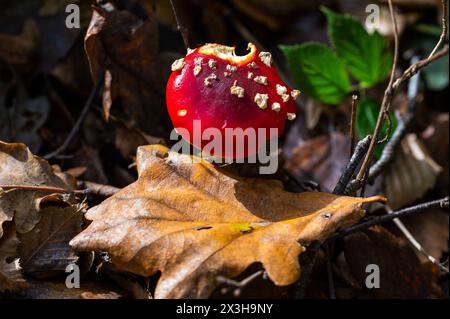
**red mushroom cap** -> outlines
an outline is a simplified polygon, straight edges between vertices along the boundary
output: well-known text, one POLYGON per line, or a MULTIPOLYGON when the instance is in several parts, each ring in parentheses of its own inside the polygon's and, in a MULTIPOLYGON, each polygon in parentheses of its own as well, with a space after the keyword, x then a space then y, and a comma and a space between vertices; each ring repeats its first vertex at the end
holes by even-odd
MULTIPOLYGON (((283 82, 272 62, 272 55, 267 52, 260 52, 251 42, 248 47, 250 51, 246 56, 236 56, 233 47, 216 44, 206 44, 188 53, 185 58, 175 61, 172 66, 172 73, 167 84, 166 99, 169 114, 175 128, 183 128, 190 132, 189 136, 179 129, 180 136, 201 150, 211 141, 208 137, 195 140, 194 136, 194 120, 201 120, 201 132, 209 128, 216 128, 222 133, 223 143, 225 143, 226 128, 257 129, 262 128, 267 130, 264 140, 283 134, 286 119, 294 120, 296 111, 296 105, 295 100, 300 92, 292 89, 283 82), (277 128, 276 134, 270 133, 270 128, 277 128)), ((212 156, 239 158, 255 154, 261 146, 261 142, 246 144, 244 151, 226 149, 224 144, 221 150, 214 150, 212 156)))

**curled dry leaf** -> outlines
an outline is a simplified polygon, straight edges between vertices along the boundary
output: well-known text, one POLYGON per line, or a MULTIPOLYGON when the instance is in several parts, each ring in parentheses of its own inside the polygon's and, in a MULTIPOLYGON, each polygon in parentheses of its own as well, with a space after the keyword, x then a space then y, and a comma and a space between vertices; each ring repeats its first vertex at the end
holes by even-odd
POLYGON ((408 134, 400 145, 393 163, 389 166, 384 178, 384 189, 386 196, 389 200, 390 207, 395 210, 415 201, 423 197, 426 192, 434 187, 438 177, 442 169, 430 156, 426 148, 415 134, 408 134))
POLYGON ((23 32, 19 35, 15 35, 0 33, 0 43, 3 43, 0 47, 0 58, 9 63, 16 66, 21 70, 25 71, 36 62, 37 55, 39 51, 40 39, 40 33, 37 25, 35 21, 30 19, 24 23, 23 32))
MULTIPOLYGON (((75 183, 65 174, 55 172, 48 162, 32 154, 25 144, 17 143, 8 143, 0 142, 0 185, 12 185, 31 186, 65 188, 69 190, 75 188, 75 183)), ((5 222, 14 220, 17 232, 21 233, 25 233, 31 230, 39 221, 39 205, 42 200, 51 195, 51 192, 43 191, 16 189, 10 189, 0 193, 0 226, 5 222)), ((71 203, 73 199, 68 196, 65 201, 71 203)), ((0 238, 3 233, 0 227, 0 238)))
POLYGON ((312 179, 318 182, 324 190, 329 191, 333 189, 337 182, 348 161, 349 140, 346 136, 339 132, 335 132, 328 135, 321 135, 308 140, 292 149, 292 155, 287 158, 285 166, 286 170, 288 171, 299 180, 312 179))
POLYGON ((365 282, 368 275, 366 268, 368 264, 374 264, 378 266, 380 270, 380 288, 369 290, 377 299, 404 298, 420 299, 429 298, 437 298, 442 296, 441 290, 437 284, 439 273, 436 267, 430 263, 426 263, 422 264, 410 245, 405 240, 401 240, 382 227, 376 226, 365 231, 352 234, 346 237, 344 241, 344 252, 346 260, 351 271, 362 287, 366 287, 365 282))
MULTIPOLYGON (((0 141, 0 187, 4 185, 35 186, 61 188, 70 190, 75 188, 74 181, 65 174, 55 172, 48 162, 32 154, 30 150, 24 144, 18 143, 5 143, 0 141)), ((16 189, 10 189, 0 193, 0 226, 5 222, 14 220, 15 226, 18 233, 25 233, 33 229, 40 219, 39 210, 41 201, 45 200, 46 196, 50 196, 52 192, 43 191, 16 189)), ((68 196, 66 200, 69 204, 74 200, 68 196)), ((0 239, 3 233, 0 227, 0 239)))
MULTIPOLYGON (((67 207, 51 206, 41 202, 41 206, 45 206, 40 210, 41 219, 31 231, 21 235, 21 244, 19 248, 22 268, 24 273, 33 275, 36 277, 48 277, 64 273, 68 265, 77 261, 78 258, 68 243, 73 237, 81 231, 82 216, 83 204, 75 205, 67 205, 67 207)), ((49 202, 53 201, 62 202, 58 195, 53 195, 52 198, 47 197, 46 201, 49 202)))
POLYGON ((30 280, 30 287, 27 289, 22 289, 16 293, 16 298, 31 299, 119 299, 127 295, 120 289, 119 289, 114 285, 107 283, 95 281, 83 280, 79 288, 75 289, 67 287, 64 281, 60 280, 52 281, 34 280, 30 280))
POLYGON ((13 226, 7 225, 11 227, 5 227, 3 236, 0 240, 0 292, 4 292, 6 290, 12 291, 21 288, 25 287, 25 281, 22 277, 18 260, 17 255, 17 249, 19 242, 15 231, 13 226))
POLYGON ((116 99, 120 100, 124 113, 141 129, 150 133, 168 119, 165 109, 163 101, 163 94, 165 86, 165 82, 170 72, 170 63, 165 69, 158 51, 158 39, 159 35, 155 16, 153 12, 148 12, 148 17, 144 22, 128 11, 119 11, 110 3, 105 4, 94 8, 90 24, 85 39, 85 48, 93 77, 100 71, 101 67, 105 66, 105 72, 103 96, 103 111, 105 119, 109 119, 112 104, 116 99))
POLYGON ((271 280, 278 286, 291 284, 299 278, 300 268, 298 257, 313 240, 323 241, 338 228, 355 222, 365 214, 361 204, 385 200, 381 197, 361 198, 343 197, 319 192, 295 194, 285 191, 279 181, 237 177, 225 174, 210 163, 200 159, 172 152, 162 146, 154 145, 139 148, 137 154, 138 180, 97 206, 89 210, 86 217, 92 221, 89 227, 71 241, 71 245, 78 250, 98 250, 108 252, 117 268, 144 276, 149 276, 161 271, 155 294, 155 298, 203 298, 209 296, 217 285, 217 276, 234 277, 238 275, 253 263, 261 262, 271 280))

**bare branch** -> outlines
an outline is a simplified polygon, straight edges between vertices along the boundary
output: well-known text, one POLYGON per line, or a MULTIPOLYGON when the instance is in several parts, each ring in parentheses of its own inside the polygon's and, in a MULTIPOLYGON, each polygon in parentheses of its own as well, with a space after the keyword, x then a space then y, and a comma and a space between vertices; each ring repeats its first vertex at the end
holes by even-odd
MULTIPOLYGON (((264 276, 265 272, 264 270, 260 270, 240 281, 238 281, 221 276, 218 276, 216 279, 218 283, 225 284, 229 286, 234 288, 233 293, 235 297, 239 297, 241 294, 243 289, 256 279, 261 276, 264 276)), ((225 287, 222 292, 227 294, 228 290, 228 287, 225 287)))
POLYGON ((180 16, 179 15, 180 8, 178 0, 170 0, 170 1, 177 25, 177 27, 183 39, 184 44, 187 50, 189 50, 190 46, 189 37, 189 30, 185 27, 184 27, 180 16))
POLYGON ((17 190, 15 189, 22 190, 39 191, 43 191, 53 193, 68 193, 81 194, 85 194, 89 193, 89 190, 72 190, 54 187, 39 186, 27 185, 0 185, 0 189, 7 190, 17 190))
POLYGON ((393 95, 393 85, 395 77, 395 73, 397 66, 398 61, 399 41, 398 29, 397 22, 393 6, 392 0, 388 0, 391 17, 394 27, 394 59, 389 82, 384 95, 379 114, 375 128, 373 134, 373 139, 372 139, 360 170, 357 176, 357 180, 363 185, 367 178, 367 173, 371 164, 372 159, 374 151, 378 141, 378 137, 382 129, 384 121, 392 99, 393 95))
MULTIPOLYGON (((386 167, 392 162, 396 148, 397 148, 401 141, 408 131, 413 119, 415 115, 416 103, 417 96, 419 88, 420 78, 420 73, 418 73, 410 78, 408 86, 408 110, 406 115, 400 120, 394 133, 391 139, 388 144, 384 148, 382 154, 379 160, 370 168, 369 175, 369 182, 373 181, 384 169, 386 167)), ((414 56, 411 61, 413 66, 420 59, 416 56, 414 56)))
POLYGON ((78 181, 77 184, 78 188, 85 189, 89 190, 89 193, 92 194, 104 197, 109 197, 120 191, 120 188, 119 188, 109 185, 100 184, 88 181, 78 181))
POLYGON ((356 116, 358 104, 358 96, 353 94, 352 98, 351 111, 350 130, 350 135, 349 133, 350 139, 350 157, 351 157, 354 151, 355 147, 355 139, 356 141, 355 134, 356 116))
POLYGON ((448 25, 447 27, 448 21, 448 0, 441 0, 442 6, 442 32, 440 38, 438 42, 432 51, 427 58, 431 58, 437 51, 444 42, 447 35, 448 29, 448 25))
POLYGON ((331 236, 328 240, 335 240, 339 238, 342 238, 352 233, 364 230, 373 226, 382 224, 393 220, 397 218, 403 217, 420 213, 428 209, 435 208, 449 208, 449 196, 441 199, 427 202, 410 207, 388 214, 372 218, 355 225, 345 228, 331 236))
POLYGON ((352 177, 356 170, 362 159, 366 153, 369 146, 371 140, 371 136, 369 135, 362 140, 358 143, 354 152, 351 158, 334 189, 333 193, 338 195, 343 194, 352 177))
MULTIPOLYGON (((449 269, 443 265, 435 258, 428 253, 424 248, 414 237, 400 219, 396 218, 393 221, 396 225, 398 229, 402 232, 405 237, 414 248, 423 255, 432 263, 434 264, 442 270, 440 271, 446 272, 444 273, 449 273, 449 269)), ((388 206, 386 206, 387 209, 390 214, 394 211, 388 206)))

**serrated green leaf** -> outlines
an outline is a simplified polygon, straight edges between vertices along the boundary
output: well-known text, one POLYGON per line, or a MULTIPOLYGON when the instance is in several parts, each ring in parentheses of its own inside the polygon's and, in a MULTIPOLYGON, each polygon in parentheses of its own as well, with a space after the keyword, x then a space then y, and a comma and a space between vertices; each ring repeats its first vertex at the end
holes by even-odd
POLYGON ((320 8, 327 18, 328 24, 328 31, 330 39, 338 55, 343 61, 353 77, 359 81, 362 87, 370 87, 386 79, 392 66, 392 53, 386 49, 386 40, 377 32, 370 34, 367 32, 361 23, 351 16, 338 14, 325 7, 320 8))
POLYGON ((322 44, 316 43, 307 43, 302 45, 286 46, 280 46, 288 61, 288 65, 295 82, 301 91, 319 101, 329 104, 338 104, 342 102, 351 90, 351 86, 348 74, 343 64, 332 50, 322 44))
MULTIPOLYGON (((379 112, 380 107, 377 102, 371 99, 367 98, 363 98, 358 104, 357 112, 356 117, 356 131, 359 138, 363 138, 370 134, 373 134, 376 124, 379 112)), ((397 121, 394 115, 390 111, 390 116, 392 124, 391 131, 391 135, 397 126, 397 121)), ((375 149, 374 156, 378 159, 380 158, 384 145, 378 145, 375 149)), ((379 138, 385 137, 388 132, 388 124, 387 119, 384 124, 379 138)))

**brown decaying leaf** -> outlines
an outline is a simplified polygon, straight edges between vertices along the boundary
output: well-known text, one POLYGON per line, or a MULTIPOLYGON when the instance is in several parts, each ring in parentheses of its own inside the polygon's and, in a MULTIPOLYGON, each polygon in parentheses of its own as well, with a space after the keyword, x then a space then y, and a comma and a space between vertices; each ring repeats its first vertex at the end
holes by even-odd
POLYGON ((349 158, 349 141, 347 137, 341 133, 337 132, 327 135, 321 135, 308 140, 292 149, 292 155, 287 158, 285 167, 292 175, 296 176, 298 180, 313 179, 319 183, 322 188, 327 191, 331 191, 334 187, 339 179, 342 172, 344 170, 349 158))
POLYGON ((17 291, 14 297, 16 298, 31 299, 119 299, 125 296, 125 293, 113 285, 107 283, 85 280, 80 283, 80 288, 67 288, 63 280, 53 281, 33 280, 29 280, 30 284, 30 288, 17 291))
POLYGON ((389 166, 384 178, 384 189, 386 196, 389 200, 390 207, 395 210, 415 201, 421 198, 429 190, 435 186, 438 176, 442 169, 430 156, 424 145, 420 142, 415 134, 408 134, 400 145, 393 163, 389 166))
POLYGON ((25 71, 30 66, 36 61, 36 57, 39 50, 40 40, 40 33, 37 25, 34 20, 28 19, 24 25, 22 34, 18 35, 13 35, 0 33, 0 54, 0 58, 9 63, 16 66, 25 71))
POLYGON ((13 226, 9 225, 4 230, 4 234, 2 238, 0 238, 0 292, 4 292, 6 290, 12 291, 26 286, 25 281, 22 277, 18 260, 17 255, 18 255, 17 250, 19 243, 16 233, 13 226))
POLYGON ((103 92, 103 109, 105 118, 109 119, 112 104, 116 99, 120 100, 124 112, 139 128, 149 133, 152 133, 168 119, 163 101, 165 81, 170 73, 170 64, 166 66, 162 57, 158 52, 158 39, 159 35, 155 16, 153 12, 149 12, 146 20, 142 21, 128 11, 117 11, 111 3, 101 6, 95 7, 85 39, 85 47, 93 77, 94 79, 101 68, 105 66, 105 84, 103 92))
MULTIPOLYGON (((449 215, 447 211, 439 209, 431 209, 433 210, 428 210, 420 214, 410 216, 406 218, 402 218, 402 221, 414 237, 423 247, 426 252, 437 259, 439 259, 444 253, 449 251, 449 215)), ((426 257, 420 252, 416 250, 418 256, 422 262, 429 262, 428 258, 426 257)))
MULTIPOLYGON (((62 208, 57 206, 49 206, 41 208, 40 212, 41 218, 39 222, 31 231, 21 235, 20 256, 20 262, 24 273, 31 274, 36 277, 48 277, 64 273, 67 266, 72 263, 76 262, 78 258, 68 243, 73 237, 81 231, 82 215, 82 211, 85 205, 73 205, 62 208)), ((58 197, 53 199, 46 199, 49 201, 55 200, 61 202, 58 197)), ((41 206, 47 204, 41 202, 41 206)))
POLYGON ((385 200, 381 197, 362 198, 342 197, 325 193, 305 193, 297 194, 286 192, 279 181, 237 177, 224 174, 209 162, 172 152, 163 146, 153 145, 138 148, 137 158, 139 179, 99 205, 89 210, 85 217, 93 221, 90 226, 70 242, 76 250, 99 250, 108 252, 117 268, 145 276, 161 271, 161 275, 155 291, 155 298, 203 298, 209 296, 217 285, 216 279, 219 275, 231 278, 238 275, 253 263, 261 262, 273 282, 279 286, 291 284, 299 278, 300 268, 298 257, 313 240, 323 241, 338 228, 355 222, 365 214, 361 204, 385 200))
POLYGON ((349 235, 344 239, 344 251, 345 257, 352 273, 362 286, 365 287, 365 281, 368 275, 365 268, 369 264, 375 264, 379 266, 380 272, 380 288, 369 290, 377 299, 396 298, 412 298, 417 299, 441 297, 440 287, 436 284, 439 273, 436 266, 430 263, 422 264, 413 250, 407 242, 396 237, 384 228, 379 226, 375 226, 365 231, 349 235))
MULTIPOLYGON (((74 188, 74 183, 68 183, 69 177, 63 174, 57 175, 46 161, 32 154, 25 144, 13 143, 9 144, 0 141, 0 185, 18 185, 48 187, 64 188, 69 190, 74 188)), ((0 193, 0 226, 5 222, 14 220, 15 226, 18 233, 25 233, 31 230, 40 221, 39 208, 40 202, 47 196, 51 195, 49 192, 29 190, 11 189, 0 193)), ((71 197, 65 201, 71 203, 71 197)), ((0 229, 0 238, 4 232, 0 229)))
POLYGON ((445 145, 449 145, 449 113, 440 113, 432 117, 432 122, 421 135, 422 138, 433 159, 442 167, 442 171, 438 178, 438 183, 437 187, 441 190, 442 194, 449 194, 449 155, 448 148, 441 146, 445 145))

